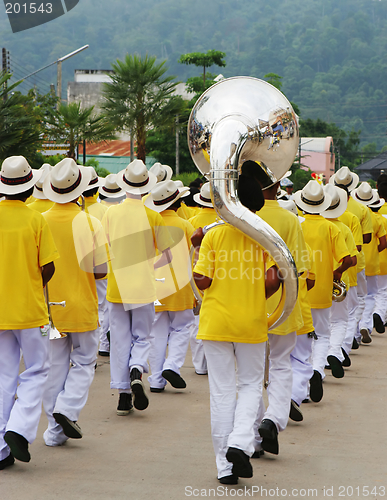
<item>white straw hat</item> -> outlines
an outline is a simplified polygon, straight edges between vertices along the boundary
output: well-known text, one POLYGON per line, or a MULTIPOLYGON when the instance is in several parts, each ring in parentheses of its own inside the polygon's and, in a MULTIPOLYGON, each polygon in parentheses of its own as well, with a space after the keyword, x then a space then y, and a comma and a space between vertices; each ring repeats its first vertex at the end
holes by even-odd
POLYGON ((42 171, 41 177, 40 178, 36 183, 34 187, 33 196, 38 199, 46 200, 48 198, 44 195, 43 190, 43 183, 45 179, 50 173, 53 167, 49 164, 48 163, 44 163, 38 171, 42 171))
POLYGON ((0 193, 6 195, 15 195, 26 191, 33 187, 40 178, 43 172, 40 170, 33 170, 23 156, 12 156, 5 159, 2 164, 0 175, 0 193))
POLYGON ((98 188, 103 185, 104 185, 104 178, 98 176, 94 168, 95 167, 88 167, 91 169, 92 175, 91 179, 87 188, 85 191, 89 191, 87 190, 99 187, 98 188))
POLYGON ((334 219, 340 217, 345 211, 347 207, 348 202, 348 198, 345 190, 335 186, 331 184, 327 184, 324 188, 325 194, 331 195, 331 204, 325 212, 321 213, 322 216, 328 219, 334 219))
POLYGON ((103 184, 99 188, 99 193, 108 198, 119 198, 126 195, 125 191, 118 186, 116 182, 116 174, 108 174, 103 180, 103 184))
POLYGON ((315 180, 311 180, 304 187, 301 191, 297 191, 294 195, 294 200, 299 208, 304 211, 308 213, 316 214, 320 214, 326 210, 330 206, 331 202, 331 198, 329 194, 325 194, 322 186, 315 180))
POLYGON ((175 202, 180 198, 188 195, 190 191, 188 187, 178 187, 174 181, 170 180, 157 183, 156 185, 152 190, 149 197, 145 200, 144 204, 149 208, 157 212, 161 212, 167 209, 175 202))
POLYGON ((368 206, 376 201, 378 197, 377 192, 375 193, 367 182, 362 182, 359 187, 358 187, 351 192, 351 196, 357 201, 363 204, 364 205, 368 206))
POLYGON ((61 204, 68 203, 78 198, 87 188, 92 176, 92 168, 80 166, 71 158, 65 158, 56 165, 46 177, 43 183, 43 191, 45 196, 53 202, 61 204))
POLYGON ((278 200, 278 204, 283 208, 291 212, 295 215, 298 216, 298 213, 296 205, 294 201, 292 200, 278 200))
POLYGON ((377 200, 368 206, 371 208, 379 208, 384 205, 386 199, 380 198, 378 191, 376 189, 372 189, 373 192, 377 199, 375 199, 377 200))
POLYGON ((342 186, 346 187, 349 192, 356 188, 359 181, 359 176, 355 173, 351 171, 347 166, 343 166, 334 174, 330 177, 329 182, 330 183, 338 186, 342 186))
POLYGON ((157 182, 157 177, 148 171, 143 161, 141 160, 137 159, 132 162, 123 170, 117 173, 116 178, 116 182, 120 188, 129 193, 140 195, 150 192, 157 182))
POLYGON ((174 181, 176 185, 180 188, 184 187, 184 185, 182 181, 181 180, 178 180, 174 181))
POLYGON ((172 178, 173 172, 172 168, 170 166, 166 165, 162 165, 161 163, 157 162, 150 168, 149 172, 150 172, 157 177, 157 182, 161 182, 164 181, 169 180, 172 178))
POLYGON ((193 197, 194 201, 201 206, 213 208, 213 204, 211 199, 210 188, 210 184, 211 183, 207 182, 202 185, 202 186, 200 190, 200 193, 196 193, 193 197))

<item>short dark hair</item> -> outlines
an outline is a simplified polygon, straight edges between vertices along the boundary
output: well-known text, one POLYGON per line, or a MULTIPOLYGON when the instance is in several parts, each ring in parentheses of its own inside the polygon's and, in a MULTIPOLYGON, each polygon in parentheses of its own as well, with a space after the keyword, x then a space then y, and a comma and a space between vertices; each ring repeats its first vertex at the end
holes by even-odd
POLYGON ((387 181, 383 181, 385 182, 378 183, 378 189, 377 187, 378 193, 380 198, 384 198, 386 201, 387 203, 387 181))
POLYGON ((89 189, 85 191, 82 193, 84 197, 91 197, 95 195, 97 193, 99 188, 98 187, 94 187, 94 188, 89 189))
POLYGON ((193 198, 194 195, 200 193, 200 191, 198 188, 190 186, 190 192, 188 196, 184 197, 184 199, 183 200, 186 206, 194 207, 198 206, 198 205, 193 198))
POLYGON ((249 175, 241 174, 238 180, 238 195, 240 200, 243 205, 252 211, 255 212, 259 211, 264 205, 264 198, 261 187, 255 177, 250 177, 249 175))
POLYGON ((31 187, 31 188, 23 192, 17 194, 11 195, 5 194, 6 198, 10 200, 16 200, 23 201, 27 200, 30 196, 32 196, 34 189, 34 187, 31 187))
POLYGON ((387 173, 381 173, 378 177, 377 182, 378 187, 380 185, 378 184, 385 183, 387 182, 387 173))

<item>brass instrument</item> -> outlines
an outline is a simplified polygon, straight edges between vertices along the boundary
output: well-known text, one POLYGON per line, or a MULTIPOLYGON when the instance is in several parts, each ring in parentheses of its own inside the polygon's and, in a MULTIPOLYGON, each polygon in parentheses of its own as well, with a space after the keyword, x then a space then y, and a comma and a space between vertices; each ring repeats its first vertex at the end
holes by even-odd
POLYGON ((211 198, 215 209, 221 219, 235 226, 267 250, 276 262, 283 278, 282 295, 280 303, 269 319, 269 328, 273 329, 284 321, 293 309, 297 299, 298 289, 298 280, 296 267, 291 254, 284 242, 274 230, 258 216, 242 205, 238 199, 237 182, 243 163, 250 160, 257 163, 257 169, 262 169, 263 188, 270 186, 279 180, 291 166, 298 151, 299 139, 297 118, 290 103, 282 93, 267 82, 252 77, 235 77, 220 81, 203 93, 196 103, 190 115, 188 126, 188 142, 192 159, 201 173, 209 179, 211 188, 211 198))
POLYGON ((347 288, 345 282, 336 280, 333 280, 332 300, 337 303, 341 302, 346 298, 347 292, 347 288))

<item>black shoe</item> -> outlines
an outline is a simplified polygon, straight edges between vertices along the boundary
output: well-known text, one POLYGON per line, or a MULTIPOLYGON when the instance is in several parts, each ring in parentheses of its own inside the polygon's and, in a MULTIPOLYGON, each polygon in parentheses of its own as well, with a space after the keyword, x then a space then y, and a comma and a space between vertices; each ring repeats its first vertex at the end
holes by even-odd
POLYGON ((314 370, 314 374, 310 380, 310 398, 314 403, 320 402, 323 396, 323 391, 322 378, 320 373, 316 370, 314 370))
POLYGON ((359 344, 355 338, 354 337, 352 345, 352 349, 355 350, 359 349, 359 344))
POLYGON ((301 422, 303 419, 303 415, 300 409, 300 406, 293 400, 291 400, 291 403, 289 417, 290 419, 297 422, 301 422))
POLYGON ((359 330, 362 337, 362 342, 366 344, 371 343, 372 341, 372 339, 370 333, 367 328, 363 328, 359 330))
POLYGON ((307 398, 303 400, 302 403, 305 404, 309 403, 310 402, 309 398, 307 398))
POLYGON ((186 388, 186 383, 182 377, 178 374, 170 369, 167 369, 162 371, 162 375, 174 388, 181 389, 186 388))
POLYGON ((28 441, 21 435, 15 432, 11 431, 7 431, 4 436, 4 440, 8 445, 11 451, 12 456, 18 460, 24 462, 29 462, 31 458, 28 449, 28 441))
POLYGON ((343 348, 341 348, 343 356, 344 356, 344 361, 342 362, 342 366, 345 367, 350 367, 351 365, 351 360, 347 353, 346 352, 343 348))
POLYGON ((15 460, 11 452, 6 458, 0 461, 0 470, 4 470, 7 467, 12 466, 15 462, 15 460))
POLYGON ((249 457, 242 450, 233 447, 229 447, 226 454, 226 458, 229 462, 233 463, 232 474, 237 477, 249 478, 253 477, 253 470, 250 461, 249 457))
POLYGON ((106 351, 98 351, 99 356, 106 357, 110 357, 110 352, 106 351))
POLYGON ((132 395, 128 393, 123 393, 119 394, 119 402, 117 408, 117 415, 121 416, 125 416, 134 411, 133 408, 132 399, 132 395))
POLYGON ((385 333, 385 327, 383 322, 379 314, 375 313, 373 315, 373 324, 376 331, 381 334, 385 333))
POLYGON ((75 421, 71 421, 68 417, 60 413, 53 413, 53 417, 58 424, 62 426, 63 431, 66 436, 73 439, 79 439, 83 437, 82 431, 79 425, 75 421))
POLYGON ((106 334, 107 340, 108 338, 109 346, 110 344, 110 329, 106 334))
POLYGON ((133 394, 133 401, 134 407, 138 410, 144 410, 148 407, 149 403, 148 397, 146 395, 144 386, 142 380, 142 376, 141 372, 137 369, 133 368, 130 373, 132 394, 133 394))
POLYGON ((335 378, 343 378, 344 376, 344 370, 341 361, 336 357, 330 354, 327 358, 328 362, 331 367, 332 372, 332 376, 335 378))
POLYGON ((223 476, 222 478, 218 478, 218 481, 222 484, 230 485, 234 485, 238 484, 238 477, 235 475, 234 474, 227 476, 223 476))
POLYGON ((257 459, 264 455, 264 450, 262 449, 259 450, 254 452, 251 458, 256 459, 257 459))
POLYGON ((278 436, 278 432, 276 426, 272 421, 268 419, 263 419, 258 429, 259 434, 263 438, 261 443, 263 450, 273 454, 278 455, 279 451, 278 436))
POLYGON ((162 393, 164 391, 164 387, 160 388, 150 387, 150 392, 155 393, 162 393))

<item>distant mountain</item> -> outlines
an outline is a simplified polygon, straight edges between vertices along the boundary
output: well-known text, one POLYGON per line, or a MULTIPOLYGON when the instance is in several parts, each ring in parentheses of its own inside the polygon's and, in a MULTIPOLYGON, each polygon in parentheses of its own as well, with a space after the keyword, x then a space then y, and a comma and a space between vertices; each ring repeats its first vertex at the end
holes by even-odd
MULTIPOLYGON (((63 98, 66 94, 67 81, 73 80, 73 69, 110 69, 111 62, 129 53, 151 54, 168 61, 169 73, 177 76, 180 81, 199 73, 201 69, 178 64, 177 60, 182 53, 214 49, 226 52, 227 67, 221 69, 223 76, 248 75, 262 78, 266 73, 273 72, 283 77, 283 92, 300 107, 302 118, 318 118, 333 122, 348 131, 353 128, 362 130, 362 143, 376 142, 379 150, 386 144, 387 82, 387 63, 384 59, 387 46, 387 2, 374 0, 286 0, 280 2, 228 0, 144 0, 140 2, 131 0, 80 0, 79 4, 65 15, 44 25, 13 34, 5 14, 0 21, 1 44, 11 52, 11 67, 19 78, 86 44, 90 45, 89 49, 63 63, 63 98)), ((56 83, 56 70, 55 65, 23 83, 23 89, 36 84, 41 91, 47 91, 50 83, 56 83)), ((221 72, 215 67, 210 69, 213 73, 221 72)))

